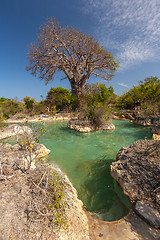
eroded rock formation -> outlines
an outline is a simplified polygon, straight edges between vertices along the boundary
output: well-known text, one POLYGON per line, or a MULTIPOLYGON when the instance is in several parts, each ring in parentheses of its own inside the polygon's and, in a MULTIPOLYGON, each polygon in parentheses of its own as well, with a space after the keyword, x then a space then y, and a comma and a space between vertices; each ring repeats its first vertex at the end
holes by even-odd
POLYGON ((153 116, 151 115, 146 117, 145 115, 144 117, 138 114, 136 114, 134 120, 132 121, 136 124, 138 124, 144 126, 155 126, 159 124, 160 124, 160 116, 153 116))
MULTIPOLYGON (((0 144, 0 158, 1 162, 0 175, 0 188, 1 192, 0 197, 0 225, 1 239, 5 240, 8 239, 24 239, 60 239, 64 240, 77 239, 89 239, 89 231, 88 220, 83 208, 83 204, 77 197, 77 193, 65 174, 63 174, 60 169, 51 166, 47 164, 38 164, 34 169, 28 168, 28 153, 23 150, 19 150, 17 145, 13 146, 6 144, 0 144)), ((38 145, 34 152, 40 150, 40 156, 46 155, 48 151, 43 145, 38 145)))
POLYGON ((158 125, 157 125, 152 128, 153 138, 155 140, 159 140, 160 142, 160 124, 158 125))
MULTIPOLYGON (((150 224, 156 228, 160 228, 160 214, 158 213, 160 210, 160 142, 152 140, 148 141, 149 140, 139 140, 132 145, 127 147, 123 147, 118 153, 116 162, 112 163, 111 168, 111 174, 121 186, 123 190, 129 197, 138 212, 138 208, 136 203, 144 206, 144 208, 152 210, 153 208, 152 214, 150 211, 150 215, 154 216, 156 212, 157 218, 156 223, 150 224)), ((143 213, 143 217, 148 221, 143 213)))
POLYGON ((146 239, 153 240, 158 239, 159 233, 157 229, 150 228, 149 225, 142 220, 132 211, 131 211, 129 215, 121 220, 110 223, 94 219, 88 212, 84 211, 82 202, 77 197, 77 193, 65 174, 58 168, 56 168, 45 163, 36 162, 36 168, 31 165, 29 169, 26 164, 28 157, 34 159, 35 155, 40 159, 49 152, 43 145, 33 143, 32 150, 32 154, 30 157, 28 150, 22 149, 19 145, 12 146, 8 144, 0 144, 0 151, 0 216, 0 238, 3 240, 27 239, 68 240, 74 239, 79 240, 95 240, 99 239, 106 240, 139 240, 146 239), (38 151, 40 155, 36 155, 38 151))
POLYGON ((95 128, 95 126, 91 125, 90 122, 85 121, 81 121, 76 119, 77 120, 70 120, 67 125, 68 128, 76 130, 80 132, 91 132, 97 130, 114 130, 115 128, 114 124, 112 124, 111 120, 107 122, 100 127, 95 128))
POLYGON ((25 133, 30 134, 32 133, 32 130, 27 126, 20 126, 16 124, 14 124, 1 128, 0 129, 0 139, 4 139, 10 137, 18 135, 21 135, 25 133))

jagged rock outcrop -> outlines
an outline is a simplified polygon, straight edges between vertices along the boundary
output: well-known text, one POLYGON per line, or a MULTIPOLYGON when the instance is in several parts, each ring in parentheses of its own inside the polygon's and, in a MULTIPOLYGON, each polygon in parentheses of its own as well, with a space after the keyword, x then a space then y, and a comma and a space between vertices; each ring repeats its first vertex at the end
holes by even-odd
MULTIPOLYGON (((51 166, 47 164, 37 164, 37 167, 29 170, 25 160, 29 154, 23 150, 19 150, 17 145, 13 146, 6 144, 2 144, 0 147, 0 154, 1 166, 0 173, 1 177, 0 186, 1 191, 0 200, 0 225, 1 239, 5 240, 8 239, 24 239, 61 239, 67 240, 74 239, 85 240, 89 239, 89 231, 88 220, 84 210, 82 202, 77 197, 77 193, 65 174, 63 174, 60 169, 51 166)), ((41 154, 44 148, 40 144, 41 154)), ((44 156, 47 152, 45 148, 44 156)))
POLYGON ((152 129, 153 137, 154 140, 159 140, 160 142, 160 124, 156 126, 155 125, 152 129))
POLYGON ((4 139, 12 136, 21 135, 25 133, 30 134, 32 133, 31 127, 30 129, 28 126, 22 126, 15 124, 11 124, 13 125, 6 126, 2 128, 0 128, 0 139, 4 139))
MULTIPOLYGON (((150 210, 153 209, 149 215, 154 215, 160 211, 160 177, 159 179, 160 173, 160 142, 152 140, 149 141, 145 140, 139 140, 132 145, 127 147, 123 147, 118 153, 116 162, 112 163, 111 168, 111 174, 115 179, 121 186, 125 194, 127 194, 134 206, 136 206, 136 202, 140 202, 146 205, 150 210)), ((159 224, 157 219, 156 224, 151 225, 157 228, 160 228, 160 213, 157 217, 159 220, 159 224)), ((145 220, 145 213, 143 217, 145 220)))
POLYGON ((136 113, 134 120, 132 121, 136 124, 144 126, 155 126, 159 124, 160 124, 160 116, 152 116, 152 115, 145 117, 141 116, 137 114, 136 113))
POLYGON ((50 150, 46 148, 43 144, 38 144, 34 142, 32 144, 32 150, 30 153, 28 150, 24 149, 20 149, 20 146, 17 144, 13 145, 13 146, 7 143, 6 144, 0 143, 0 156, 1 168, 4 174, 10 174, 15 170, 20 170, 23 172, 25 172, 31 168, 35 168, 35 162, 40 159, 47 156, 50 152, 50 150))
POLYGON ((17 125, 12 125, 1 130, 1 139, 11 136, 25 134, 20 140, 18 144, 13 145, 0 143, 0 187, 1 191, 0 200, 0 227, 1 237, 3 240, 10 239, 60 239, 64 240, 77 239, 89 239, 89 231, 88 220, 84 210, 82 202, 78 199, 76 191, 67 177, 61 170, 47 164, 40 164, 41 160, 49 154, 50 150, 46 148, 43 144, 39 144, 32 141, 32 130, 27 127, 21 127, 17 125))
POLYGON ((42 156, 45 156, 49 151, 43 146, 32 142, 32 151, 29 152, 27 148, 22 148, 18 145, 12 146, 9 144, 0 144, 0 151, 0 216, 0 239, 5 240, 21 240, 27 239, 34 240, 38 239, 57 240, 95 240, 99 239, 108 240, 112 239, 113 240, 139 240, 146 239, 153 240, 158 239, 159 231, 156 229, 151 228, 132 211, 130 213, 127 217, 113 223, 101 221, 92 217, 89 213, 84 210, 82 202, 77 197, 77 193, 65 174, 58 168, 56 168, 45 163, 36 162, 36 167, 33 168, 26 165, 24 159, 33 158, 39 155, 40 161, 42 156), (36 155, 27 155, 31 153, 36 155), (40 154, 37 155, 38 149, 40 154))
POLYGON ((91 122, 77 120, 73 119, 75 120, 70 120, 67 125, 68 128, 76 130, 82 132, 89 132, 97 130, 114 130, 115 128, 114 124, 112 124, 111 120, 107 122, 100 127, 95 128, 94 126, 89 123, 91 122))

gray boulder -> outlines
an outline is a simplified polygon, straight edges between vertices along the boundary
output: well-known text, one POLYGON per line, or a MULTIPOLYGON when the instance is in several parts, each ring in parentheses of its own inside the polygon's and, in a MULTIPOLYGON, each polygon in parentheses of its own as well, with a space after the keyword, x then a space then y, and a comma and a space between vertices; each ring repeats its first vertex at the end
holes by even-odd
POLYGON ((135 212, 142 218, 152 226, 158 229, 159 227, 160 229, 160 215, 158 211, 152 207, 150 207, 150 206, 139 201, 137 201, 134 208, 135 212))

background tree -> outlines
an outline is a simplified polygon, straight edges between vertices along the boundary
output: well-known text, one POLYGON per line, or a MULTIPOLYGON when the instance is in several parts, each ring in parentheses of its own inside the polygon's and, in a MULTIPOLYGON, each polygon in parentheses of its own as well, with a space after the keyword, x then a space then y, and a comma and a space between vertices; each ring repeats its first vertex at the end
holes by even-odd
POLYGON ((141 104, 141 106, 142 112, 146 112, 144 113, 148 115, 153 114, 160 114, 160 80, 156 77, 147 77, 149 78, 145 78, 144 81, 140 81, 140 84, 137 86, 133 86, 133 88, 126 92, 118 98, 117 104, 120 108, 125 109, 134 109, 136 101, 139 100, 141 104))
POLYGON ((106 85, 99 82, 98 82, 94 84, 86 84, 84 94, 85 92, 85 97, 88 98, 88 103, 91 100, 95 102, 95 103, 102 102, 102 103, 107 102, 108 105, 110 102, 111 96, 114 95, 114 90, 112 86, 111 85, 108 89, 106 86, 106 85))
POLYGON ((33 75, 38 75, 40 78, 45 80, 46 84, 51 80, 53 80, 55 73, 61 71, 65 74, 65 78, 68 78, 71 86, 72 92, 79 99, 83 92, 84 86, 86 82, 92 74, 107 80, 111 79, 118 66, 114 58, 111 53, 107 51, 102 47, 100 47, 99 43, 89 35, 83 34, 83 33, 72 28, 66 27, 62 27, 54 18, 47 20, 49 21, 40 28, 40 32, 36 41, 33 45, 32 43, 29 50, 29 64, 26 68, 26 70, 30 70, 33 75))
POLYGON ((67 110, 71 102, 71 92, 67 89, 60 87, 56 87, 58 88, 51 88, 49 92, 47 92, 47 94, 46 101, 48 106, 49 104, 49 107, 56 106, 56 109, 63 110, 67 110))
POLYGON ((27 110, 32 111, 33 109, 33 107, 35 103, 35 99, 31 98, 28 96, 27 96, 22 99, 24 102, 27 110))
POLYGON ((20 102, 19 103, 17 99, 12 99, 1 97, 0 100, 0 116, 5 118, 6 119, 16 114, 17 113, 21 113, 24 109, 24 104, 20 102))

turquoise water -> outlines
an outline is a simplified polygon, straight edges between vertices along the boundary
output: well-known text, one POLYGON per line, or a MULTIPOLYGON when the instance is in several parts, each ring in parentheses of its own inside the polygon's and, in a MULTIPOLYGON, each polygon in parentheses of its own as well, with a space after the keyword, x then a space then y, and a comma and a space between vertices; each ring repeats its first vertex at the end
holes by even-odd
MULTIPOLYGON (((76 131, 66 128, 67 122, 47 122, 40 124, 29 124, 32 126, 39 126, 43 125, 47 131, 44 136, 40 138, 40 142, 52 151, 49 156, 49 162, 61 168, 68 176, 77 190, 79 199, 83 201, 85 208, 98 219, 109 221, 117 220, 128 214, 130 207, 130 202, 126 195, 124 195, 121 189, 114 179, 110 176, 110 165, 116 158, 116 154, 120 149, 121 147, 130 145, 139 139, 151 139, 152 136, 150 128, 139 126, 124 120, 112 120, 116 127, 114 131, 100 131, 89 133, 80 133, 76 131)), ((15 139, 11 138, 9 143, 15 143, 15 139)))
POLYGON ((49 159, 50 163, 56 165, 66 172, 78 192, 78 197, 83 201, 84 205, 89 212, 97 218, 104 220, 111 221, 120 219, 128 213, 130 208, 130 203, 127 197, 123 193, 121 189, 114 179, 110 176, 110 164, 116 159, 116 154, 120 149, 121 147, 129 145, 139 139, 151 139, 152 136, 150 128, 139 126, 124 120, 112 120, 116 127, 115 131, 100 131, 89 133, 81 133, 66 128, 66 122, 56 122, 44 123, 44 126, 48 131, 39 141, 51 150, 49 159))

